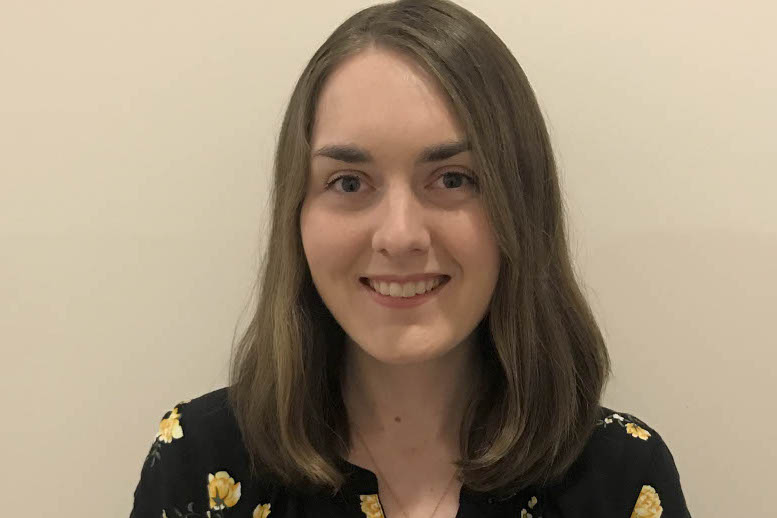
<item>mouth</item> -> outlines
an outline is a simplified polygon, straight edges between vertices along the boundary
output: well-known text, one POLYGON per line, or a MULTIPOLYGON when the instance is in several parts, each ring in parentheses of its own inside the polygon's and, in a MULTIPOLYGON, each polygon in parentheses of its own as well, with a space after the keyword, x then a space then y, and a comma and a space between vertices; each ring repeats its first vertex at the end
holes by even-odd
MULTIPOLYGON (((400 300, 415 299, 428 296, 435 293, 448 283, 451 277, 447 275, 442 275, 431 288, 421 293, 415 293, 411 295, 403 296, 402 294, 392 295, 377 291, 371 284, 369 279, 365 277, 361 277, 358 281, 373 293, 383 298, 400 300)), ((384 283, 387 287, 392 284, 400 284, 398 283, 384 283)), ((400 288, 400 294, 402 291, 401 286, 400 288)))

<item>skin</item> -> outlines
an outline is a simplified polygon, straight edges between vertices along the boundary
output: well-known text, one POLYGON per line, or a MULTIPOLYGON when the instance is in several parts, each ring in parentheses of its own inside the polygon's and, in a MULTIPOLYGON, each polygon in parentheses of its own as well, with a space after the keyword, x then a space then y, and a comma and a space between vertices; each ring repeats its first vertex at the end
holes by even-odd
MULTIPOLYGON (((347 334, 343 394, 351 425, 360 432, 378 465, 378 470, 356 438, 348 461, 381 472, 409 515, 430 516, 456 469, 451 462, 459 457, 458 430, 477 359, 473 331, 485 315, 498 278, 500 253, 476 186, 458 173, 478 179, 469 150, 438 162, 417 164, 416 160, 423 147, 464 138, 465 133, 437 83, 411 59, 394 52, 372 48, 346 60, 329 77, 319 99, 312 134, 312 155, 324 145, 353 144, 368 150, 374 159, 371 163, 348 163, 321 156, 311 156, 311 172, 300 218, 303 247, 318 293, 347 334), (394 309, 377 304, 358 279, 373 274, 406 275, 429 272, 444 273, 452 278, 439 294, 417 308, 394 309), (346 174, 352 178, 335 181, 327 190, 326 183, 346 174)), ((435 516, 455 515, 459 496, 457 490, 449 491, 435 516)), ((381 489, 381 500, 388 515, 402 516, 395 502, 381 489)))

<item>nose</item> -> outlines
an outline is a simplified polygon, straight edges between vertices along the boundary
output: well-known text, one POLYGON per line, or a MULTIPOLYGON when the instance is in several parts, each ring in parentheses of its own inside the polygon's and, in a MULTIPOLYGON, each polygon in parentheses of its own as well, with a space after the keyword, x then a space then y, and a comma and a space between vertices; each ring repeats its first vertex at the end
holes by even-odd
POLYGON ((427 252, 430 244, 430 235, 427 226, 425 211, 423 205, 413 193, 411 188, 406 185, 391 186, 381 202, 379 210, 375 212, 376 216, 375 228, 372 240, 373 249, 377 252, 388 256, 399 257, 403 255, 419 255, 427 252))

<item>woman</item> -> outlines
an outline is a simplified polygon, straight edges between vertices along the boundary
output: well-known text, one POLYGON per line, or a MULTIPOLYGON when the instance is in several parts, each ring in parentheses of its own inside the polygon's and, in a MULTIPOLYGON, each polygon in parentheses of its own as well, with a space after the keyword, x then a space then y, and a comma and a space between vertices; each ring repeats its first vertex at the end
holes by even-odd
POLYGON ((257 312, 233 356, 230 386, 177 405, 163 418, 136 488, 133 516, 303 517, 557 517, 689 516, 672 455, 656 431, 633 416, 602 407, 599 401, 610 370, 609 356, 591 312, 576 283, 567 248, 560 191, 549 138, 532 89, 510 51, 478 17, 446 0, 402 0, 365 9, 343 22, 314 55, 296 85, 283 121, 275 161, 272 228, 261 275, 257 312))

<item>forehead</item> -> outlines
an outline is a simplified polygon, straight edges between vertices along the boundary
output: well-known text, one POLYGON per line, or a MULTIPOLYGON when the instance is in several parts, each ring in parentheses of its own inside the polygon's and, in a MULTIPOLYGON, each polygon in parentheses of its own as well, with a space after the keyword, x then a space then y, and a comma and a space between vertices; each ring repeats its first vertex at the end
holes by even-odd
POLYGON ((325 83, 318 100, 312 134, 312 146, 315 150, 322 145, 357 142, 380 154, 380 149, 399 149, 415 150, 440 141, 462 140, 464 134, 452 106, 436 80, 409 57, 390 51, 371 49, 351 57, 334 70, 325 83))

